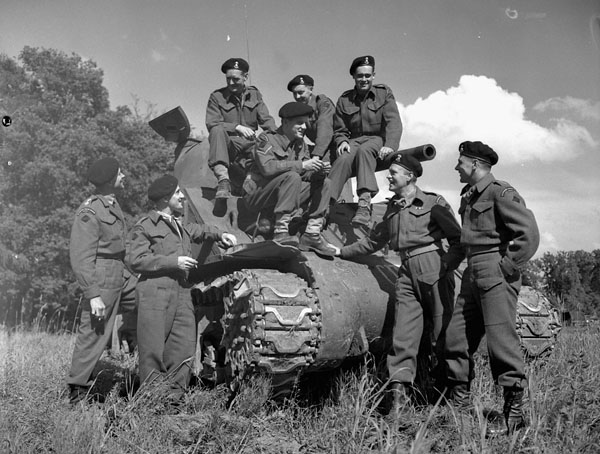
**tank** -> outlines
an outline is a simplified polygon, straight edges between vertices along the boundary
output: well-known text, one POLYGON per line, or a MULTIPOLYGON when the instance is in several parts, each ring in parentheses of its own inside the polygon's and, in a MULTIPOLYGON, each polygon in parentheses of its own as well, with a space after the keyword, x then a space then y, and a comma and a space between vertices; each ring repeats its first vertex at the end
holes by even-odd
MULTIPOLYGON (((345 361, 368 354, 383 355, 390 346, 394 315, 394 287, 400 260, 395 252, 384 249, 374 254, 347 261, 336 257, 326 258, 272 241, 272 218, 247 210, 240 192, 244 174, 241 168, 230 167, 233 198, 215 201, 216 178, 208 167, 208 141, 189 138, 190 127, 184 112, 179 107, 151 121, 150 126, 167 140, 175 143, 175 173, 186 196, 186 221, 216 225, 236 235, 239 244, 225 251, 208 241, 194 251, 200 264, 189 277, 194 283, 192 294, 198 325, 194 372, 199 378, 216 383, 236 381, 256 372, 270 374, 273 385, 273 398, 288 396, 301 376, 314 372, 336 369, 345 361)), ((386 208, 384 203, 374 203, 371 225, 367 229, 352 227, 351 220, 357 207, 355 203, 340 202, 332 206, 323 235, 327 241, 339 247, 360 240, 382 218, 386 208)), ((519 304, 519 332, 531 353, 547 351, 559 334, 553 321, 552 335, 537 343, 541 331, 536 328, 547 313, 533 310, 524 315, 519 304)), ((398 152, 412 155, 422 161, 435 158, 435 146, 427 144, 398 152)), ((302 223, 290 227, 291 233, 302 230, 302 223)), ((349 186, 341 196, 352 201, 349 186)), ((531 302, 523 307, 532 308, 531 302)))

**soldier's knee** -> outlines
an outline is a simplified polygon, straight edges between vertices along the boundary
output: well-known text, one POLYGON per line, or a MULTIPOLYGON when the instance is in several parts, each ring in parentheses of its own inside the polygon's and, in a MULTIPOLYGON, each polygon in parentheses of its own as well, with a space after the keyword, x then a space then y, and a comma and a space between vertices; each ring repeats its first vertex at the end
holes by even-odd
POLYGON ((217 125, 213 127, 212 127, 209 132, 209 142, 211 139, 211 137, 222 136, 227 135, 227 133, 223 125, 217 125))

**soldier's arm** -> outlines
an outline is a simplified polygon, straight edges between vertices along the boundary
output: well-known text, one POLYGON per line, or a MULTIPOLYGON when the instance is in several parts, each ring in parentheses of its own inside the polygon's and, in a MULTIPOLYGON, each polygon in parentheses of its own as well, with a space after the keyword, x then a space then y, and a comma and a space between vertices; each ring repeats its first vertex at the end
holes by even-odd
POLYGON ((512 275, 534 255, 539 245, 540 238, 537 223, 531 210, 527 209, 523 198, 511 187, 507 187, 495 193, 495 207, 500 218, 506 227, 512 234, 512 240, 509 244, 506 255, 503 258, 500 265, 507 276, 512 275))
POLYGON ((341 108, 341 97, 337 102, 333 120, 333 137, 336 148, 343 142, 348 142, 350 137, 350 132, 345 123, 343 115, 341 108))
POLYGON ((283 153, 283 151, 277 144, 273 143, 261 135, 257 141, 254 151, 254 161, 257 168, 262 175, 268 178, 271 178, 286 172, 291 171, 299 173, 303 173, 302 161, 293 161, 285 159, 279 159, 274 155, 277 153, 283 153))
POLYGON ((259 126, 265 131, 276 131, 277 127, 273 118, 270 114, 266 105, 262 98, 262 95, 257 91, 259 102, 257 106, 257 118, 259 126))
POLYGON ((311 156, 316 156, 323 157, 327 151, 333 136, 333 118, 335 113, 335 109, 332 102, 328 98, 324 97, 319 104, 318 109, 318 118, 316 123, 317 133, 315 141, 315 146, 311 156))
POLYGON ((215 93, 212 93, 209 98, 206 111, 206 126, 209 132, 214 126, 221 125, 227 132, 234 133, 236 128, 237 124, 228 122, 226 122, 222 114, 217 97, 216 97, 215 93))
POLYGON ((226 233, 216 226, 205 224, 189 223, 191 224, 186 224, 185 228, 189 232, 191 240, 196 243, 201 243, 202 241, 209 240, 220 241, 223 233, 226 233))
POLYGON ((391 148, 394 150, 398 150, 402 133, 402 125, 398 108, 392 92, 389 88, 386 94, 386 98, 383 110, 383 117, 385 124, 385 130, 386 136, 384 146, 391 148))
POLYGON ((384 220, 376 225, 369 235, 356 242, 341 248, 339 256, 345 259, 361 255, 367 255, 383 248, 389 242, 389 232, 388 223, 384 220))
POLYGON ((89 207, 84 207, 79 210, 76 215, 72 227, 70 241, 70 258, 71 266, 78 282, 84 293, 85 299, 91 299, 100 296, 100 283, 95 280, 95 270, 96 252, 99 240, 100 230, 100 225, 93 208, 89 207))
POLYGON ((443 256, 442 260, 446 265, 447 269, 452 270, 457 269, 465 256, 464 251, 460 244, 461 234, 461 228, 454 215, 452 208, 442 196, 439 196, 431 211, 433 220, 440 226, 449 245, 447 253, 443 256))
POLYGON ((178 269, 178 255, 170 255, 168 256, 154 253, 151 248, 151 241, 150 237, 142 225, 136 224, 132 230, 132 236, 128 259, 128 263, 133 272, 145 274, 158 274, 166 272, 174 271, 178 269))

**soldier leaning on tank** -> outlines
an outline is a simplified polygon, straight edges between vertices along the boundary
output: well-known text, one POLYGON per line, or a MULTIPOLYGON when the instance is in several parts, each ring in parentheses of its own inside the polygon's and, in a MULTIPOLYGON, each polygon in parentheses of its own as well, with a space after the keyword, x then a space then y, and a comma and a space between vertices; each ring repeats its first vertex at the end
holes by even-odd
POLYGON ((250 209, 258 211, 263 210, 273 211, 275 216, 274 240, 283 244, 299 245, 301 250, 312 250, 318 253, 332 256, 334 251, 325 241, 321 234, 329 204, 329 180, 325 176, 330 167, 328 162, 324 162, 317 156, 310 158, 307 145, 303 140, 308 121, 314 110, 309 105, 298 102, 290 102, 281 107, 279 114, 282 120, 281 127, 277 131, 264 133, 259 136, 254 152, 254 163, 250 173, 244 182, 245 202, 250 209), (299 239, 289 234, 289 226, 293 216, 299 213, 300 206, 308 204, 306 211, 308 219, 305 231, 299 239))
POLYGON ((178 403, 189 383, 191 360, 195 353, 196 327, 190 289, 191 285, 187 280, 190 270, 198 264, 192 256, 191 242, 199 243, 207 239, 217 240, 222 247, 229 247, 236 244, 236 237, 205 225, 193 224, 182 225, 179 217, 183 211, 184 196, 178 185, 178 181, 174 176, 166 175, 152 182, 148 190, 148 197, 156 207, 139 220, 133 228, 128 263, 133 271, 140 274, 136 290, 138 305, 137 340, 138 340, 140 381, 143 383, 161 376, 165 378, 169 389, 167 399, 172 403, 178 403))
POLYGON ((307 125, 306 136, 314 145, 308 147, 311 157, 317 156, 322 159, 327 159, 331 157, 328 154, 332 143, 333 133, 333 116, 335 112, 335 108, 331 99, 321 93, 317 95, 313 94, 314 80, 310 75, 297 75, 288 83, 287 87, 288 91, 292 92, 295 101, 305 103, 313 108, 313 113, 310 117, 307 125))
POLYGON ((355 83, 354 88, 343 93, 337 101, 334 123, 334 143, 337 157, 330 173, 332 199, 337 200, 347 180, 355 173, 357 181, 358 208, 352 222, 359 225, 368 225, 371 215, 371 198, 379 191, 375 175, 377 161, 382 159, 391 152, 398 150, 402 131, 402 126, 397 105, 391 89, 383 84, 373 84, 375 73, 375 60, 371 55, 355 58, 350 67, 350 71, 355 83))
POLYGON ((67 383, 70 389, 70 402, 74 404, 88 398, 94 369, 111 335, 117 313, 124 280, 124 267, 126 226, 123 214, 115 195, 116 191, 124 188, 124 176, 117 161, 113 158, 104 158, 93 163, 88 170, 88 180, 96 186, 96 194, 90 197, 78 208, 72 227, 70 241, 70 262, 79 285, 83 291, 83 308, 67 383))
POLYGON ((270 115, 267 107, 263 101, 260 91, 255 86, 245 86, 248 76, 249 64, 242 58, 230 58, 222 64, 221 71, 225 74, 227 86, 215 91, 210 95, 206 111, 206 125, 209 132, 209 165, 213 170, 218 182, 216 198, 229 198, 231 194, 231 186, 229 170, 230 166, 243 156, 254 144, 256 133, 259 127, 266 131, 274 131, 276 127, 274 120, 270 115))
POLYGON ((470 399, 470 383, 473 377, 472 357, 485 333, 491 369, 494 381, 504 388, 504 417, 490 422, 489 433, 511 432, 525 426, 523 396, 527 383, 519 340, 515 326, 517 299, 521 284, 520 268, 533 256, 539 244, 539 232, 533 213, 527 208, 523 199, 512 186, 505 182, 496 180, 491 172, 491 167, 497 163, 498 155, 492 148, 480 142, 463 142, 458 149, 460 153, 456 167, 461 182, 466 184, 461 193, 461 206, 459 212, 462 219, 461 243, 467 256, 467 262, 453 316, 448 328, 445 352, 450 399, 461 408, 468 408, 470 399))
POLYGON ((393 332, 393 344, 387 360, 389 378, 394 397, 394 408, 398 408, 407 401, 407 391, 412 385, 416 375, 418 351, 425 325, 433 326, 431 350, 439 354, 438 338, 450 321, 454 300, 454 279, 453 272, 461 262, 463 255, 460 248, 461 229, 449 205, 441 195, 422 191, 415 182, 422 174, 422 165, 414 157, 397 155, 389 168, 389 190, 395 194, 390 200, 383 218, 369 236, 337 251, 339 256, 345 258, 372 253, 389 243, 392 250, 398 251, 402 261, 395 287, 395 322, 393 332), (447 240, 449 246, 446 253, 442 245, 443 238, 447 240))

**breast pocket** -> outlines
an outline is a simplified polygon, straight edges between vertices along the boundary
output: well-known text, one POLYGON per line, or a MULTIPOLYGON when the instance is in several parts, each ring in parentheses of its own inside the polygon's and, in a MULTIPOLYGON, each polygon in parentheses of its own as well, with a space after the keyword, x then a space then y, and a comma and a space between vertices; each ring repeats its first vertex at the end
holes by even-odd
POLYGON ((430 212, 430 210, 415 210, 411 208, 410 214, 409 219, 409 231, 413 232, 422 231, 427 231, 427 224, 430 217, 426 217, 430 212))
POLYGON ((345 105, 341 106, 340 111, 342 115, 344 123, 347 127, 351 128, 360 127, 360 107, 351 104, 349 105, 345 105))
POLYGON ((471 229, 477 231, 485 231, 494 230, 495 222, 493 206, 493 202, 489 201, 475 203, 471 208, 470 217, 471 229))
POLYGON ((379 131, 381 128, 382 121, 382 117, 381 108, 383 107, 376 103, 368 104, 368 123, 371 130, 373 132, 379 131))
POLYGON ((103 239, 110 242, 122 239, 123 235, 122 223, 117 217, 111 214, 109 214, 100 219, 103 239))

